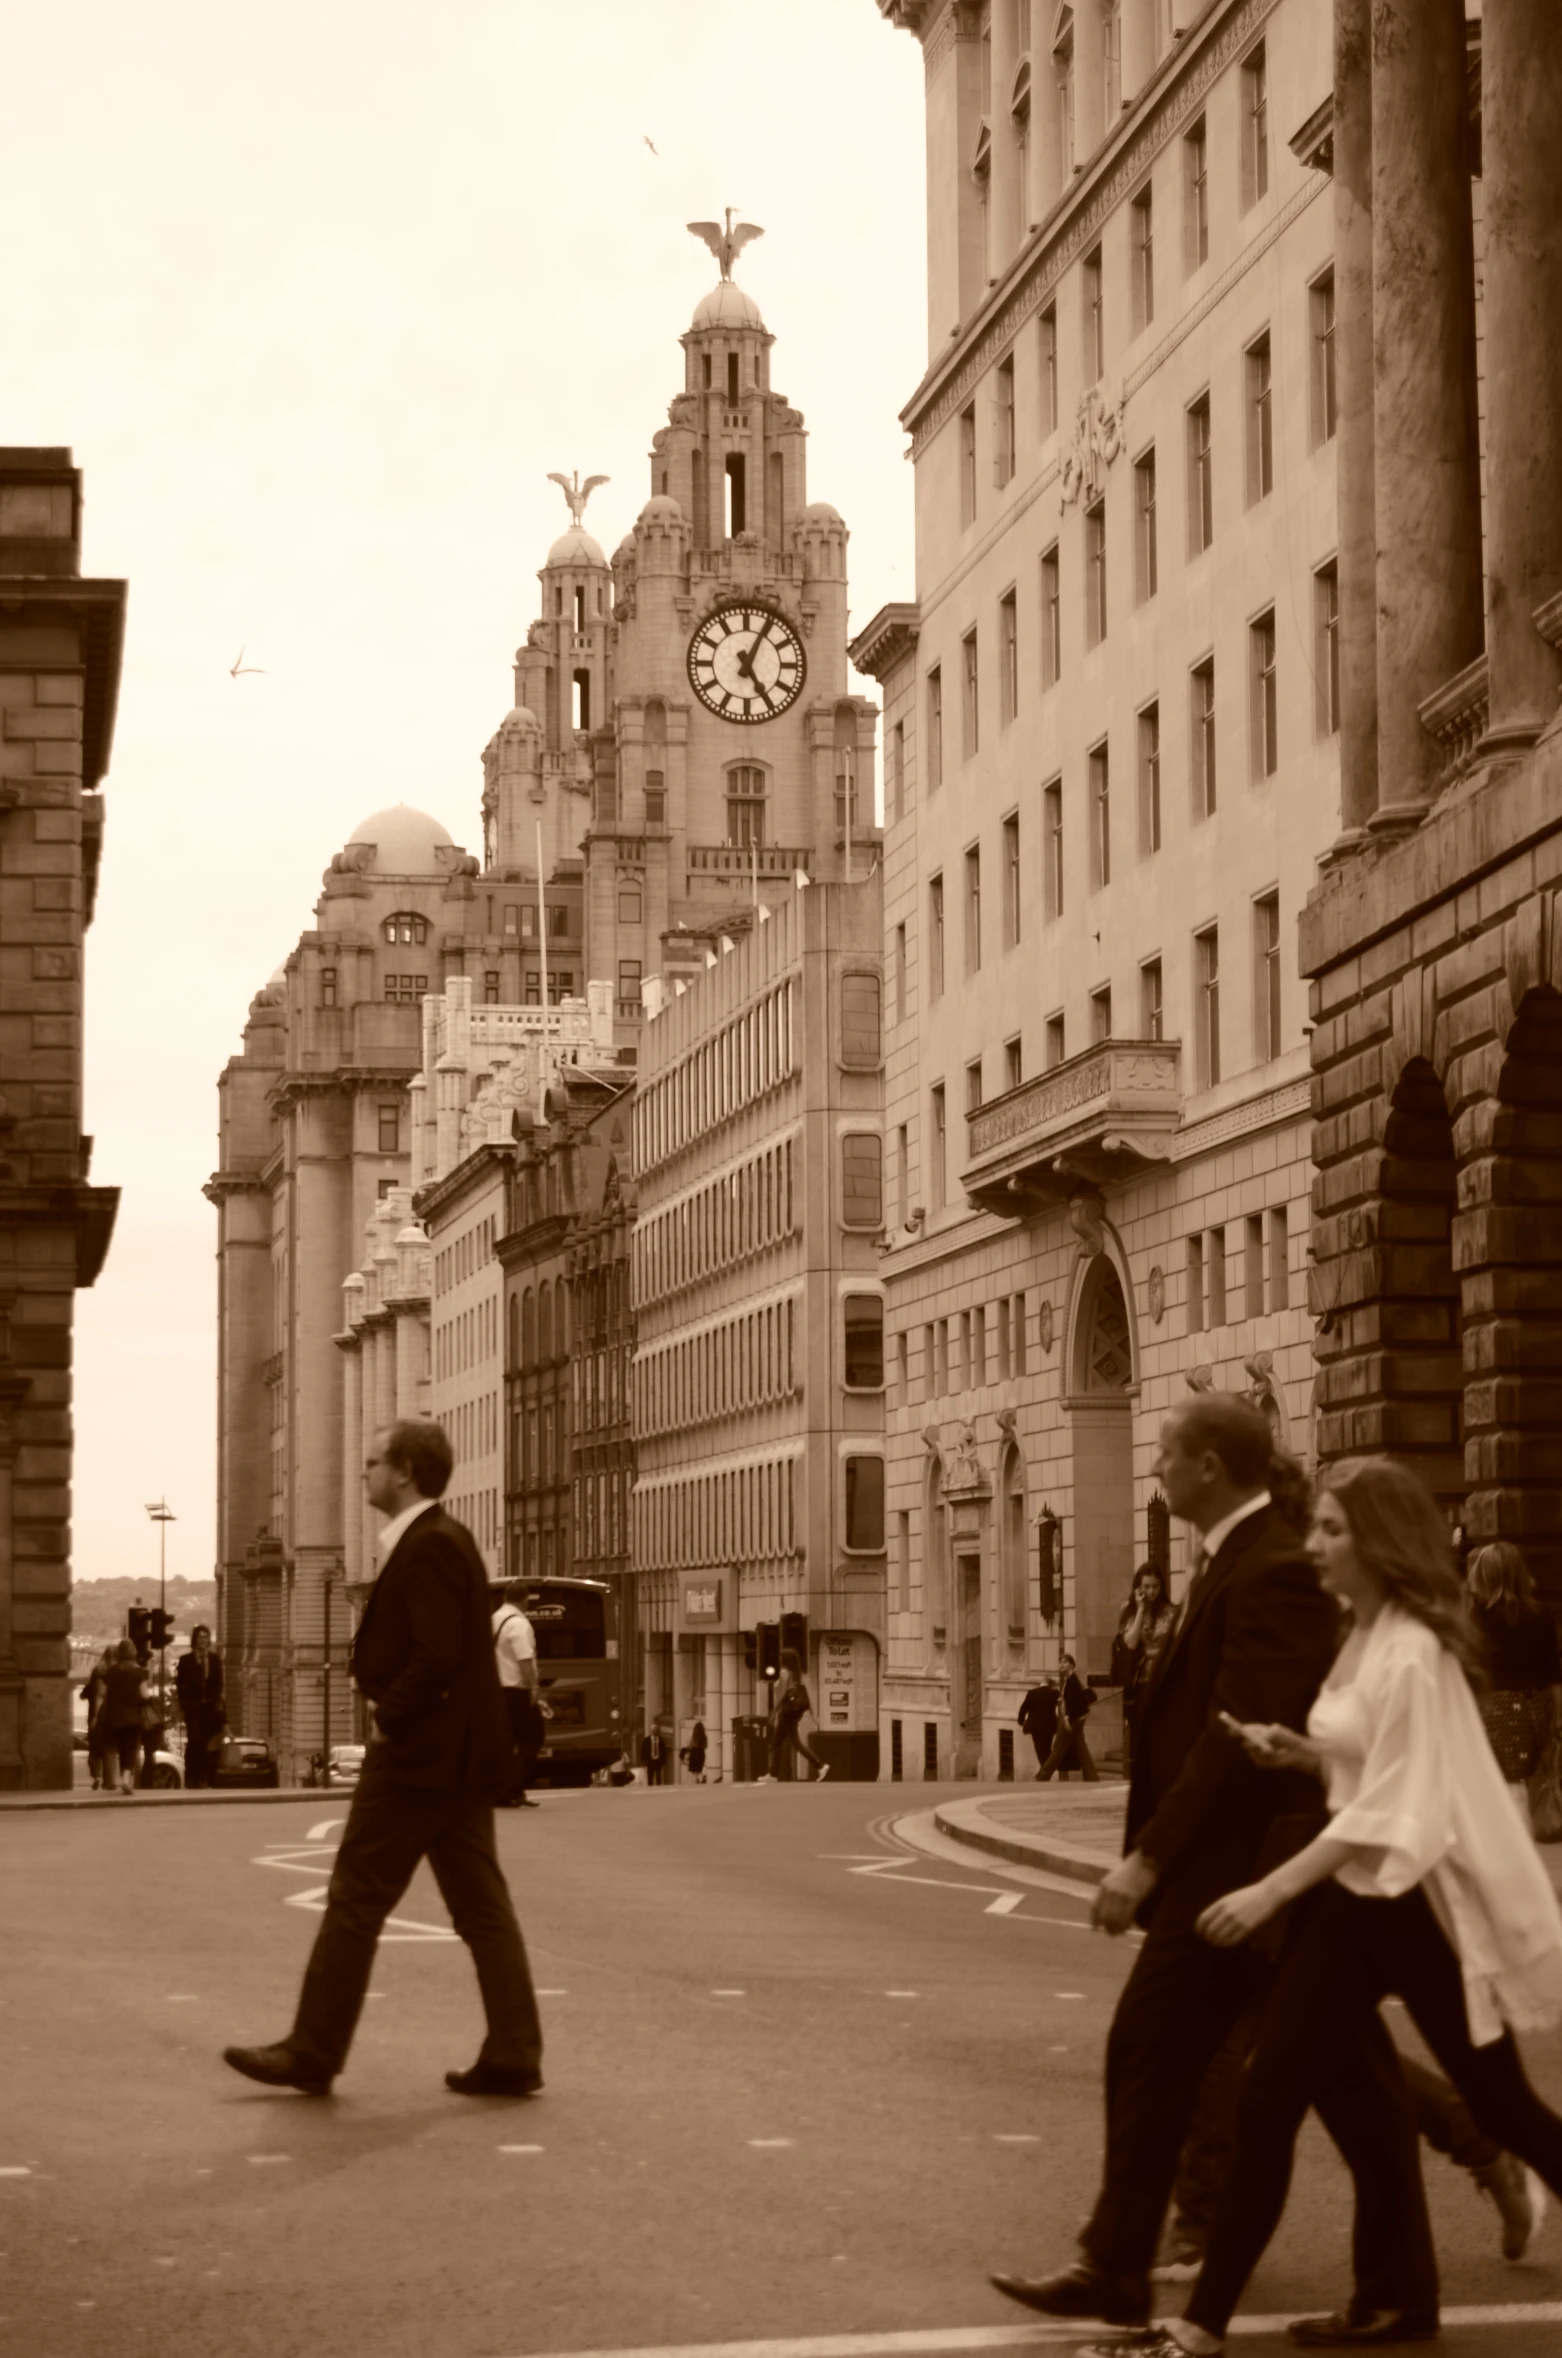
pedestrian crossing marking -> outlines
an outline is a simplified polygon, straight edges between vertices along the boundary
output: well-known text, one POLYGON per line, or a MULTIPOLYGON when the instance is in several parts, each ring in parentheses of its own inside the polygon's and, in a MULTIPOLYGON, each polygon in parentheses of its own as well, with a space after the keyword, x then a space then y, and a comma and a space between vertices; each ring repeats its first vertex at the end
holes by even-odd
POLYGON ((21 2165, 0 2166, 0 2177, 11 2178, 23 2178, 31 2175, 31 2170, 29 2166, 21 2165))
POLYGON ((512 2155, 524 2155, 541 2154, 545 2149, 541 2144, 502 2144, 497 2148, 501 2154, 512 2155))
POLYGON ((760 2138, 747 2141, 752 2149, 778 2149, 789 2148, 796 2142, 789 2138, 760 2138))
MULTIPOLYGON (((438 1927, 392 1915, 386 1918, 379 1937, 381 1941, 449 1943, 458 1940, 457 1934, 449 1927, 438 1927)), ((330 1885, 319 1885, 309 1890, 288 1895, 284 1904, 324 1914, 330 1885)))
POLYGON ((1018 1908, 1024 1896, 1021 1891, 1000 1893, 988 1906, 985 1911, 988 1915, 1008 1915, 1018 1908))

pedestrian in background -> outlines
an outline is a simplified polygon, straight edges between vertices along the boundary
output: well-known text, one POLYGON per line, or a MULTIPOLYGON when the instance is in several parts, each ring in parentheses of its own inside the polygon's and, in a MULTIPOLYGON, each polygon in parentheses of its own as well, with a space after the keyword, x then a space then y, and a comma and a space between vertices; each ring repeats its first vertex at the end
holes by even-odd
POLYGON ((1555 1622, 1538 1598, 1522 1552, 1512 1542, 1500 1541, 1481 1546, 1470 1559, 1467 1577, 1475 1627, 1485 1646, 1489 1688, 1479 1699, 1480 1712, 1494 1755, 1529 1824, 1528 1781, 1539 1767, 1554 1725, 1562 1675, 1555 1622))
POLYGON ((541 1806, 527 1794, 543 1739, 543 1728, 535 1630, 521 1606, 528 1584, 514 1580, 505 1587, 504 1602, 492 1618, 492 1631, 498 1674, 511 1733, 513 1749, 511 1783, 501 1798, 502 1807, 541 1806))
POLYGON ((143 1749, 143 1725, 147 1699, 146 1679, 133 1643, 127 1638, 118 1642, 105 1668, 103 1698, 98 1717, 103 1752, 105 1780, 117 1770, 119 1789, 126 1794, 133 1792, 143 1749))
POLYGON ((681 1756, 695 1782, 703 1783, 708 1746, 707 1732, 702 1720, 696 1719, 691 1730, 689 1743, 683 1750, 681 1756))
POLYGON ((1176 1617, 1164 1572, 1157 1562, 1147 1559, 1136 1572, 1130 1597, 1122 1610, 1113 1649, 1112 1676, 1122 1691, 1126 1743, 1130 1762, 1135 1716, 1153 1668, 1172 1630, 1176 1617))
POLYGON ((215 1772, 214 1752, 226 1722, 222 1658, 212 1646, 210 1628, 202 1623, 193 1629, 190 1649, 180 1657, 176 1666, 176 1699, 185 1728, 184 1783, 187 1788, 211 1787, 215 1772))
POLYGON ((801 1722, 814 1708, 803 1676, 800 1656, 794 1648, 781 1649, 781 1673, 771 1713, 769 1773, 756 1781, 777 1782, 783 1764, 794 1763, 798 1753, 808 1760, 816 1771, 812 1781, 823 1781, 830 1773, 828 1763, 816 1753, 802 1733, 801 1722))
POLYGON ((1060 1656, 1060 1693, 1057 1723, 1052 1747, 1039 1772, 1040 1781, 1050 1781, 1053 1774, 1078 1765, 1086 1782, 1100 1781, 1086 1738, 1086 1718, 1095 1701, 1094 1691, 1078 1677, 1076 1659, 1066 1652, 1060 1656))
POLYGON ((108 1670, 115 1658, 115 1647, 107 1646, 79 1692, 87 1707, 87 1758, 92 1788, 108 1790, 117 1776, 117 1751, 107 1743, 102 1717, 102 1708, 106 1692, 108 1670))
POLYGON ((1059 1699, 1058 1690, 1044 1673, 1040 1683, 1028 1690, 1022 1700, 1017 1717, 1017 1726, 1031 1739, 1037 1763, 1036 1780, 1042 1779, 1057 1729, 1059 1699))
POLYGON ((1355 2253, 1381 2289, 1373 2302, 1291 2326, 1303 2346, 1360 2346, 1431 2338, 1439 2328, 1437 2267, 1421 2182, 1414 2115, 1379 2005, 1396 1994, 1483 2132, 1562 2194, 1562 2124, 1529 2086, 1512 2032, 1553 2022, 1562 2010, 1562 1909, 1533 1845, 1507 1798, 1468 1681, 1479 1674, 1479 1649, 1442 1514, 1412 1471, 1386 1460, 1336 1466, 1316 1506, 1310 1545, 1324 1585, 1348 1611, 1347 1638, 1310 1711, 1306 1736, 1287 1725, 1245 1724, 1234 1731, 1259 1769, 1317 1774, 1327 1786, 1328 1829, 1270 1873, 1217 1899, 1199 1916, 1198 1931, 1220 1954, 1238 1954, 1278 1911, 1305 1896, 1277 1972, 1243 2088, 1236 2155, 1186 2316, 1139 2343, 1143 2358, 1214 2358, 1237 2300, 1283 2214, 1297 2137, 1310 2107, 1317 2106, 1352 2171, 1356 2197, 1355 2253))
POLYGON ((1075 2265, 1045 2278, 994 2275, 1000 2290, 1043 2314, 1143 2327, 1150 2314, 1150 2274, 1189 2121, 1211 2062, 1238 2020, 1263 1967, 1244 1950, 1214 1947, 1200 1936, 1197 1921, 1213 1900, 1251 1880, 1261 1854, 1286 1815, 1318 1816, 1317 1787, 1299 1775, 1271 1778, 1254 1766, 1216 1721, 1216 1705, 1237 1715, 1262 1696, 1255 1718, 1300 1728, 1334 1652, 1336 1615, 1298 1538, 1272 1506, 1266 1480, 1273 1442, 1265 1416, 1238 1396, 1214 1393, 1192 1396, 1164 1419, 1154 1471, 1171 1509, 1200 1535, 1188 1595, 1141 1708, 1129 1793, 1124 1859, 1098 1888, 1091 1917, 1098 1929, 1119 1936, 1137 1919, 1146 1935, 1116 2007, 1106 2058, 1106 2151, 1102 2187, 1075 2265))
POLYGON ((225 2062, 260 2083, 325 2096, 344 2063, 368 1987, 381 1928, 426 1856, 457 1933, 472 1953, 488 2027, 473 2066, 445 2072, 446 2086, 466 2095, 526 2097, 541 2089, 541 2031, 526 1950, 495 1850, 492 1803, 510 1778, 510 1733, 497 1671, 484 1563, 471 1533, 439 1505, 453 1470, 452 1448, 442 1427, 429 1421, 401 1421, 377 1434, 365 1469, 368 1500, 386 1519, 378 1541, 382 1564, 351 1648, 354 1682, 372 1709, 373 1729, 332 1874, 325 1913, 308 1963, 291 2032, 271 2046, 226 2048, 225 2062))

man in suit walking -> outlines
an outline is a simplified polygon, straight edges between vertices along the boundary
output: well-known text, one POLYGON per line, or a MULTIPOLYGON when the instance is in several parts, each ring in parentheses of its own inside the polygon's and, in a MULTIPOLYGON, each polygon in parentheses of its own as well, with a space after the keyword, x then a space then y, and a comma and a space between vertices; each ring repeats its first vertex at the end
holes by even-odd
POLYGON ((1197 1935, 1197 1917, 1212 1900, 1252 1880, 1260 1854, 1286 1816, 1317 1823, 1317 1785, 1289 1773, 1258 1771, 1221 1725, 1221 1716, 1301 1727, 1335 1650, 1335 1617, 1295 1531, 1273 1509, 1265 1479, 1273 1442, 1265 1417, 1235 1394, 1193 1396, 1165 1419, 1155 1470, 1172 1511, 1199 1533, 1194 1571, 1177 1626, 1163 1648, 1139 1706, 1123 1860, 1097 1891, 1092 1922, 1116 1936, 1138 1919, 1147 1935, 1117 2006, 1106 2057, 1106 2149, 1103 2185, 1074 2266, 1042 2279, 995 2273, 997 2287, 1042 2314, 1140 2326, 1149 2321, 1152 2266, 1186 2133, 1204 2076, 1247 2001, 1263 1963, 1244 1946, 1217 1950, 1197 1935))
POLYGON ((382 1566, 352 1648, 354 1682, 372 1706, 375 1724, 330 1883, 327 1907, 307 1968, 292 2031, 276 2045, 224 2049, 228 2065, 261 2083, 324 2096, 343 2066, 368 1986, 379 1933, 422 1859, 427 1856, 457 1932, 474 1955, 488 2033, 474 2065, 445 2073, 447 2087, 464 2094, 522 2097, 540 2090, 541 2032, 525 1947, 495 1850, 492 1801, 510 1774, 511 1744, 491 1639, 485 1566, 470 1533, 439 1506, 454 1464, 449 1440, 437 1423, 403 1421, 377 1435, 365 1469, 368 1501, 388 1518, 379 1538, 382 1566))
POLYGON ((214 1775, 213 1748, 226 1722, 221 1657, 212 1646, 210 1628, 202 1623, 193 1629, 191 1649, 180 1657, 176 1669, 176 1697, 185 1729, 184 1781, 187 1788, 209 1787, 214 1775))

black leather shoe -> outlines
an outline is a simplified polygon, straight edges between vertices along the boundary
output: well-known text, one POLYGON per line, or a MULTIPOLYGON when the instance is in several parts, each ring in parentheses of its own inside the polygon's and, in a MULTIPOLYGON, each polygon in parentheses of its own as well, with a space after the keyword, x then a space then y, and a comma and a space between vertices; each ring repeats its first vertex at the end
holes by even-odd
POLYGON ((446 2086, 452 2091, 466 2095, 517 2098, 531 2097, 541 2091, 544 2082, 539 2071, 507 2070, 479 2062, 465 2071, 448 2071, 445 2076, 446 2086))
POLYGON ((312 2096, 329 2096, 333 2076, 322 2072, 298 2058, 290 2044, 285 2042, 255 2047, 228 2046, 223 2052, 223 2060, 237 2072, 266 2086, 293 2089, 312 2096))
POLYGON ((1144 2327, 1150 2320, 1149 2284, 1113 2277, 1083 2263, 1045 2278, 1035 2279, 994 2271, 989 2280, 1007 2296, 1043 2314, 1067 2318, 1098 2319, 1109 2324, 1144 2327))
POLYGON ((1403 2312, 1384 2310, 1357 2311, 1345 2310, 1324 2316, 1296 2319, 1288 2328, 1291 2340, 1305 2347, 1376 2347, 1434 2340, 1439 2332, 1438 2321, 1417 2320, 1403 2312))

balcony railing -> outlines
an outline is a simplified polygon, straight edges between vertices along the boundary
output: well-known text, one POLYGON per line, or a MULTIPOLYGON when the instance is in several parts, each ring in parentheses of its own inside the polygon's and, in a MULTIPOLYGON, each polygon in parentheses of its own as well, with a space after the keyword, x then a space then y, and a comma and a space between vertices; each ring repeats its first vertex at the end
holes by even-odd
POLYGON ((749 876, 756 872, 763 877, 790 876, 794 870, 811 871, 812 848, 789 848, 772 845, 753 846, 730 844, 712 845, 689 845, 687 853, 689 869, 722 875, 749 876))
POLYGON ((1448 779, 1460 775, 1473 761, 1478 743, 1489 726, 1488 658, 1483 654, 1417 707, 1421 723, 1441 748, 1443 772, 1448 779))
POLYGON ((967 1194, 982 1208, 1018 1216, 1064 1197, 1083 1180, 1102 1186, 1126 1178, 1146 1164, 1165 1160, 1181 1115, 1180 1044, 1166 1041, 1106 1040, 967 1114, 968 1164, 960 1179, 967 1194))

